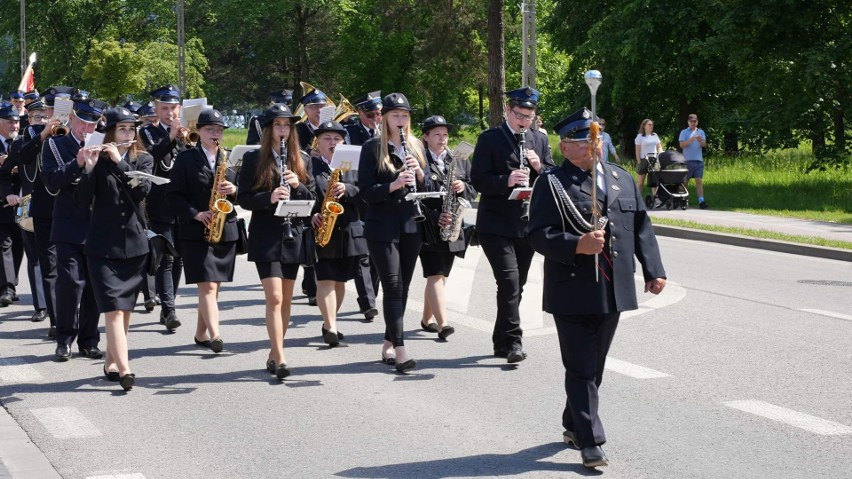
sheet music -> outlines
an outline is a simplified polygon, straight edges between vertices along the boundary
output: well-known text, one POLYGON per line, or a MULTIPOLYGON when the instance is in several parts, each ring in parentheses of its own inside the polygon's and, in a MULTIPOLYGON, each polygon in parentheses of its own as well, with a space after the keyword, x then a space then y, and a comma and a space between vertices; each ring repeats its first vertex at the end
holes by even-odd
POLYGON ((170 183, 170 179, 150 174, 140 171, 128 171, 124 174, 131 178, 144 179, 148 180, 152 183, 156 185, 162 185, 170 183))
POLYGON ((290 200, 286 201, 279 201, 274 215, 284 217, 306 217, 310 215, 316 200, 290 200))
POLYGON ((357 172, 360 158, 361 146, 340 144, 341 145, 336 146, 335 151, 331 160, 330 168, 332 169, 342 168, 346 171, 351 170, 357 172))
POLYGON ((85 147, 97 146, 102 145, 105 137, 105 134, 96 131, 86 135, 85 140, 85 147))
POLYGON ((70 117, 70 114, 73 108, 73 102, 71 99, 62 97, 56 97, 54 103, 54 107, 53 118, 59 119, 63 123, 67 123, 70 117))
POLYGON ((454 150, 453 148, 451 155, 453 159, 468 160, 474 151, 474 146, 469 143, 462 141, 454 150))
POLYGON ((239 164, 242 159, 247 152, 257 149, 259 149, 259 145, 235 145, 228 155, 228 163, 230 167, 234 167, 239 164))

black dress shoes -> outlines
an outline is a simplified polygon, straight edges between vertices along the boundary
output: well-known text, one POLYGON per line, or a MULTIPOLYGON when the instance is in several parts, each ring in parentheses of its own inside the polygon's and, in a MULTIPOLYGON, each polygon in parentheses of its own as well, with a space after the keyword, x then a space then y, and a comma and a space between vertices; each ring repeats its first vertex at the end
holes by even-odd
POLYGON ((11 294, 7 293, 3 293, 0 297, 0 306, 5 307, 10 306, 13 302, 13 298, 11 294))
POLYGON ((182 323, 177 319, 174 311, 167 312, 161 312, 160 319, 160 323, 164 325, 171 332, 178 328, 182 323))
POLYGON ((398 361, 395 365, 395 369, 400 373, 404 373, 415 368, 417 364, 415 359, 412 358, 400 363, 398 361))
POLYGON ((64 362, 68 360, 72 357, 72 354, 69 346, 65 344, 61 344, 56 347, 55 354, 56 358, 61 362, 64 362))
POLYGON ((364 316, 366 321, 370 322, 371 321, 378 315, 378 311, 374 306, 373 308, 369 308, 361 312, 364 316))
POLYGON ((440 331, 436 322, 424 323, 421 320, 421 329, 424 331, 431 333, 437 333, 440 331))
POLYGON ((507 362, 511 364, 517 363, 525 360, 527 356, 525 352, 521 349, 517 348, 510 351, 507 355, 507 362))
POLYGON ((99 348, 95 346, 96 347, 79 347, 79 354, 90 359, 99 359, 103 358, 104 354, 99 348))
POLYGON ((124 391, 128 391, 132 389, 132 388, 135 383, 135 373, 130 373, 120 378, 119 382, 124 391))
POLYGON ((315 296, 308 296, 308 304, 311 306, 317 306, 317 300, 315 296))
POLYGON ((103 371, 105 376, 109 381, 114 382, 119 382, 121 378, 120 379, 120 374, 116 371, 108 371, 106 365, 104 365, 103 371))
POLYGON ((210 341, 210 348, 213 352, 218 354, 222 351, 224 347, 224 343, 222 339, 217 337, 210 341))
POLYGON ((194 337, 194 341, 197 346, 200 346, 206 348, 211 348, 211 341, 207 340, 201 341, 194 337))
POLYGON ((152 312, 155 308, 157 304, 155 299, 154 298, 150 298, 144 301, 144 307, 147 312, 152 312))
POLYGON ((39 322, 44 321, 47 317, 47 313, 45 309, 41 309, 36 311, 35 312, 31 318, 32 323, 33 322, 39 322))
POLYGON ((283 379, 289 376, 291 372, 285 363, 277 364, 276 366, 275 360, 269 359, 266 364, 266 368, 268 372, 275 375, 279 379, 283 379))
POLYGON ((321 330, 323 339, 325 343, 332 347, 338 346, 340 341, 343 337, 342 333, 337 332, 333 332, 322 327, 321 330))
POLYGON ((446 325, 439 331, 438 336, 441 340, 446 340, 448 336, 449 336, 455 332, 454 326, 446 325))
POLYGON ((603 450, 600 446, 590 446, 582 449, 581 454, 583 465, 588 468, 602 467, 608 465, 608 460, 603 450))
POLYGON ((578 445, 573 432, 569 430, 565 430, 563 433, 563 442, 570 447, 574 449, 579 449, 578 445))

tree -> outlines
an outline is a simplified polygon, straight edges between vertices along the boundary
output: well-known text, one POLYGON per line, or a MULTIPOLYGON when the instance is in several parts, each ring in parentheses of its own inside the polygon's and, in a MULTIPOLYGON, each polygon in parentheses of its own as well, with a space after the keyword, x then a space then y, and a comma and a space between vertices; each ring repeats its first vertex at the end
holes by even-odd
POLYGON ((130 92, 141 92, 146 86, 144 71, 145 59, 138 53, 135 43, 123 43, 111 40, 101 42, 94 41, 89 59, 83 70, 83 80, 89 80, 92 87, 92 95, 115 104, 119 103, 130 92))
POLYGON ((488 9, 488 82, 489 115, 488 122, 490 127, 497 127, 503 120, 503 98, 505 87, 505 59, 503 29, 503 16, 504 0, 489 0, 488 9))

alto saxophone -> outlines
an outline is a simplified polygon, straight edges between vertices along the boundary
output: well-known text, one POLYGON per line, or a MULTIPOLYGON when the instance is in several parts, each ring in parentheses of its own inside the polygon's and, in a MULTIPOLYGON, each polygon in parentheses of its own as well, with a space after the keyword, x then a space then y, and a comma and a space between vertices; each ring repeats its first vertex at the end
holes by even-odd
POLYGON ((342 170, 340 167, 332 171, 323 201, 321 211, 322 222, 316 233, 315 243, 319 246, 324 247, 329 243, 333 232, 337 217, 344 212, 343 206, 338 202, 334 201, 334 193, 335 185, 339 183, 342 170))
MULTIPOLYGON (((208 224, 206 228, 205 239, 209 244, 218 244, 221 240, 227 215, 231 213, 234 209, 233 204, 226 199, 226 195, 219 194, 218 189, 219 185, 226 180, 227 160, 226 156, 223 154, 214 177, 209 206, 209 209, 213 212, 213 216, 208 224)), ((220 150, 219 142, 215 141, 216 149, 220 150)), ((218 150, 217 152, 217 157, 220 155, 218 150)))
POLYGON ((463 221, 463 214, 466 209, 471 207, 470 203, 453 191, 452 184, 456 177, 456 171, 458 160, 453 159, 448 168, 444 181, 444 190, 447 192, 443 199, 442 208, 442 213, 449 213, 452 217, 452 222, 446 226, 442 227, 440 231, 440 236, 443 241, 448 242, 456 241, 459 237, 463 221))

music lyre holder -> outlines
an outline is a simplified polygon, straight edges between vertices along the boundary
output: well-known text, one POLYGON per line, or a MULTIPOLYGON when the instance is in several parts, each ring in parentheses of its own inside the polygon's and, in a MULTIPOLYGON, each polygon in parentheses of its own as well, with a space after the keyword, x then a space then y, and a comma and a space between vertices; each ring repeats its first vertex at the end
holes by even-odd
POLYGON ((517 187, 513 189, 508 198, 510 200, 516 200, 523 201, 527 199, 531 196, 532 192, 532 187, 517 187))
POLYGON ((416 201, 429 198, 440 198, 444 196, 447 192, 413 192, 406 194, 405 199, 408 201, 416 201))
POLYGON ((306 217, 310 216, 316 200, 287 200, 285 201, 279 201, 278 205, 275 212, 275 216, 293 218, 306 217))

